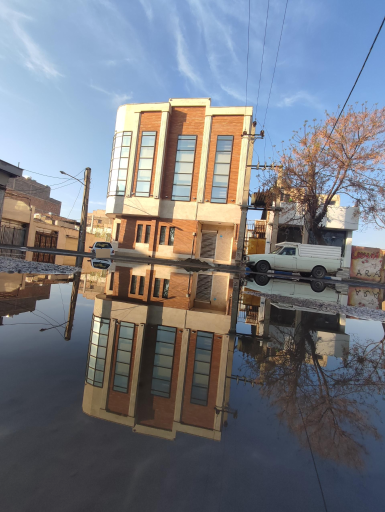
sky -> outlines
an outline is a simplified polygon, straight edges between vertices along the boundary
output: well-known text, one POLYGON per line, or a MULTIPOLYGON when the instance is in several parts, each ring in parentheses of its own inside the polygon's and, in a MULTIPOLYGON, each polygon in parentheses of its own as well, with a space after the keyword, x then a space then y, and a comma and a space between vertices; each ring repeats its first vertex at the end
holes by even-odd
MULTIPOLYGON (((32 0, 0 0, 0 159, 26 169, 24 174, 52 187, 51 197, 62 201, 62 215, 80 219, 82 192, 79 182, 64 182, 60 170, 81 178, 84 167, 92 167, 89 210, 105 207, 109 164, 117 107, 125 103, 161 102, 180 97, 210 97, 214 106, 244 106, 246 101, 247 50, 248 44, 248 0, 32 0)), ((286 145, 294 130, 299 129, 305 120, 323 119, 325 110, 335 113, 344 102, 357 76, 384 16, 383 0, 324 0, 289 0, 275 73, 272 81, 286 0, 270 0, 266 36, 265 29, 268 0, 251 0, 247 104, 252 105, 261 127, 264 122, 267 138, 255 142, 253 163, 278 160, 276 151, 286 145)), ((350 101, 384 106, 385 65, 385 28, 381 33, 350 101)), ((383 233, 363 226, 354 236, 353 244, 379 247, 383 233)), ((252 177, 251 190, 259 188, 256 178, 252 177)))

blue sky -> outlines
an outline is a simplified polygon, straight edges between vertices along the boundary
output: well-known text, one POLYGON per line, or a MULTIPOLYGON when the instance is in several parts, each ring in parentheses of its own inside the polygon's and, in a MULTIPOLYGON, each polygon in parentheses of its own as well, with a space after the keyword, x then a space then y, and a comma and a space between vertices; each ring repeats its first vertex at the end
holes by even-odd
MULTIPOLYGON (((60 169, 74 175, 89 165, 92 169, 90 209, 104 208, 111 146, 117 106, 124 103, 159 102, 174 97, 211 97, 213 106, 245 105, 248 0, 60 0, 0 0, 0 158, 29 170, 58 177, 60 169)), ((266 121, 267 137, 255 143, 254 160, 275 159, 273 145, 280 147, 306 119, 322 119, 325 108, 333 112, 344 102, 380 25, 384 12, 383 1, 289 0, 282 40, 266 121)), ((270 0, 269 15, 257 115, 258 121, 264 120, 286 0, 270 0)), ((385 31, 380 36, 352 97, 353 101, 383 104, 385 76, 385 31)), ((255 106, 257 102, 266 15, 267 0, 251 0, 248 104, 255 106)), ((82 193, 74 204, 80 185, 76 182, 51 192, 51 196, 62 201, 62 215, 79 219, 82 193)), ((379 246, 382 233, 369 229, 354 235, 355 245, 379 246)), ((44 184, 59 186, 61 179, 47 178, 29 173, 44 184)), ((253 179, 252 188, 258 185, 253 179)))

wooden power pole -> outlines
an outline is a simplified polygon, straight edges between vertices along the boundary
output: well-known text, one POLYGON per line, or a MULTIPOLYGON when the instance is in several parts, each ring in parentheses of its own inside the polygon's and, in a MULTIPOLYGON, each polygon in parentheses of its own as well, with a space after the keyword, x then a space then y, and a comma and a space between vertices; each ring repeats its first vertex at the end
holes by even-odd
MULTIPOLYGON (((84 179, 84 188, 82 209, 79 234, 78 245, 77 252, 84 252, 85 246, 86 233, 87 221, 88 207, 90 184, 91 172, 91 168, 87 167, 85 170, 84 179)), ((82 257, 78 256, 76 259, 76 266, 81 268, 82 264, 82 257)))
MULTIPOLYGON (((88 207, 91 172, 91 168, 87 167, 85 170, 84 179, 84 188, 82 208, 79 233, 78 245, 77 252, 85 252, 85 245, 87 221, 88 207)), ((81 272, 76 272, 74 275, 68 318, 65 331, 65 339, 70 341, 72 332, 73 325, 79 287, 80 282, 81 272)), ((76 256, 76 266, 81 268, 83 259, 81 256, 76 256)))

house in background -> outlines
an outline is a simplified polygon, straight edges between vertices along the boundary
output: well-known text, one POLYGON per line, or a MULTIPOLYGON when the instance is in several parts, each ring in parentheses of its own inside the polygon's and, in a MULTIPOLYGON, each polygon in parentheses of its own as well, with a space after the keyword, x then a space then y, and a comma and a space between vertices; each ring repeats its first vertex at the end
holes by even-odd
POLYGON ((248 152, 253 150, 245 133, 250 134, 252 123, 252 107, 212 107, 209 98, 194 99, 172 99, 164 103, 134 104, 121 106, 118 110, 112 152, 107 194, 106 215, 114 220, 112 239, 118 241, 117 251, 121 254, 138 254, 172 259, 194 257, 227 264, 235 260, 240 225, 246 218, 247 194, 243 192, 249 188, 250 171, 247 167, 248 152))
POLYGON ((99 239, 107 241, 111 241, 111 236, 113 224, 113 220, 106 215, 106 211, 98 209, 87 214, 87 233, 93 234, 99 239))
MULTIPOLYGON (((9 185, 9 182, 14 179, 22 176, 23 169, 17 167, 2 160, 0 160, 0 224, 2 220, 2 213, 6 190, 9 185)), ((1 233, 0 235, 0 241, 1 239, 1 233)))
MULTIPOLYGON (((284 195, 281 200, 277 199, 263 209, 261 220, 248 222, 248 239, 247 244, 250 254, 267 254, 275 250, 276 244, 287 241, 291 242, 317 244, 312 232, 307 231, 304 221, 304 215, 298 203, 290 202, 284 195)), ((343 270, 345 277, 349 277, 350 273, 353 232, 359 229, 359 210, 355 207, 344 207, 340 205, 340 196, 335 196, 333 203, 329 206, 322 225, 323 236, 325 241, 328 245, 341 247, 341 251, 343 259, 343 270)))

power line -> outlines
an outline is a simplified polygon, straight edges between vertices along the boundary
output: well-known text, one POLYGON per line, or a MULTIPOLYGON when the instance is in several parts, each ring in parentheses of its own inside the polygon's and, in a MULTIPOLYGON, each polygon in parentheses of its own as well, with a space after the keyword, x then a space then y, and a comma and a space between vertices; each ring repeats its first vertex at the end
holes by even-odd
POLYGON ((281 30, 278 47, 276 57, 273 73, 267 104, 265 114, 263 125, 263 127, 264 127, 266 119, 269 106, 270 98, 273 84, 274 80, 277 62, 280 48, 283 30, 285 21, 288 3, 288 0, 286 0, 286 2, 283 20, 281 30))
POLYGON ((250 32, 250 25, 251 9, 250 0, 249 1, 248 8, 248 31, 247 50, 247 57, 246 76, 246 82, 245 101, 245 114, 246 116, 246 112, 248 93, 248 83, 249 63, 249 52, 250 32))
POLYGON ((82 184, 79 189, 78 193, 75 200, 67 217, 68 218, 69 218, 72 211, 75 205, 77 200, 78 200, 79 195, 83 187, 82 188, 82 184))
POLYGON ((347 104, 354 89, 359 79, 368 59, 372 50, 381 31, 385 21, 385 17, 384 17, 381 24, 379 29, 372 44, 364 62, 351 90, 339 114, 329 135, 327 140, 324 145, 320 153, 321 154, 326 146, 342 114, 346 105, 347 104))
POLYGON ((313 452, 308 433, 306 425, 304 421, 304 420, 301 409, 298 402, 297 401, 298 410, 299 410, 302 421, 305 431, 308 443, 312 458, 313 463, 317 478, 321 493, 325 510, 327 512, 328 512, 326 501, 323 490, 320 478, 318 472, 313 452))
POLYGON ((266 38, 268 20, 269 10, 269 6, 270 0, 268 0, 267 7, 267 12, 266 16, 265 29, 263 45, 263 49, 261 61, 261 67, 259 81, 258 92, 257 96, 256 113, 256 120, 257 118, 258 106, 259 100, 260 88, 261 84, 261 80, 263 68, 264 55, 266 38))

